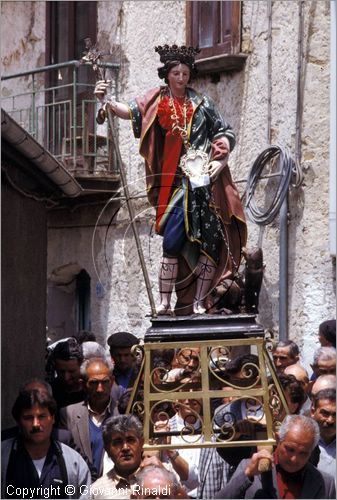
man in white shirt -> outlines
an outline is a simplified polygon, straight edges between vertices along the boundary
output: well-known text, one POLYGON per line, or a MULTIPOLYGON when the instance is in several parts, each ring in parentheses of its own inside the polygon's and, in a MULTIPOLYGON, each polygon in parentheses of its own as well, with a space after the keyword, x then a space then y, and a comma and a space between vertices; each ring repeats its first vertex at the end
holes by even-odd
POLYGON ((1 478, 1 498, 26 498, 29 489, 31 498, 88 498, 87 489, 91 481, 88 467, 82 457, 74 450, 52 438, 52 432, 56 409, 56 402, 46 391, 30 390, 31 391, 21 391, 14 404, 12 411, 13 416, 16 421, 20 431, 18 435, 2 442, 1 478))

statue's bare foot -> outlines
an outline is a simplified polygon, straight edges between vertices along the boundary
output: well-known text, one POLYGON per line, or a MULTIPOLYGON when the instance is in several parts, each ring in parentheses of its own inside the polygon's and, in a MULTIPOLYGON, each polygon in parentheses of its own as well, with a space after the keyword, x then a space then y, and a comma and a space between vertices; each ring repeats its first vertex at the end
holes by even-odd
POLYGON ((157 315, 172 315, 172 311, 170 305, 160 304, 156 309, 157 315))
POLYGON ((193 306, 193 313, 196 314, 202 314, 206 313, 206 308, 203 303, 199 302, 195 302, 193 306))

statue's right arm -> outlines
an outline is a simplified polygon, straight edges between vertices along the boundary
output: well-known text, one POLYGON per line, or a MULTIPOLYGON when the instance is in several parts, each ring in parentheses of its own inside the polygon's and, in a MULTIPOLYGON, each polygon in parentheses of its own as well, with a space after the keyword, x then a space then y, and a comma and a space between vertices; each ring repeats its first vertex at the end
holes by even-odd
MULTIPOLYGON (((112 111, 115 115, 122 119, 131 119, 129 111, 129 107, 125 104, 120 102, 116 102, 114 99, 109 98, 106 104, 112 111)), ((107 80, 107 81, 102 80, 97 82, 95 87, 94 94, 100 102, 104 103, 106 93, 109 86, 111 82, 107 80)))

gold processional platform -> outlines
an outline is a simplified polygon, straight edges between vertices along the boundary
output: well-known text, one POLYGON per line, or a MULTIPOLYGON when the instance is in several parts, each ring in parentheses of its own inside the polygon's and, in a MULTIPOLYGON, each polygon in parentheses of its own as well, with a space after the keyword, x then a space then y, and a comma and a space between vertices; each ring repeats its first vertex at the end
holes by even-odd
POLYGON ((234 447, 271 447, 276 444, 275 433, 288 411, 286 399, 275 372, 270 355, 273 343, 272 338, 267 338, 263 329, 256 321, 256 315, 241 314, 228 316, 214 315, 170 317, 164 316, 152 319, 152 326, 147 330, 143 346, 135 346, 135 355, 141 357, 141 369, 131 395, 127 411, 135 414, 142 420, 144 428, 144 451, 201 447, 229 448, 234 447))

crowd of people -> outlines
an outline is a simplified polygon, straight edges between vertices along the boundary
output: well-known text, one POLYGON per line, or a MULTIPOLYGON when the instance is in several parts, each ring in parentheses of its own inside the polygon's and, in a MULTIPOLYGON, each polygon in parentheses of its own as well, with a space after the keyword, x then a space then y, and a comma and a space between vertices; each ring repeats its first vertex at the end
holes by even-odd
MULTIPOLYGON (((301 363, 301 352, 293 341, 278 342, 272 353, 272 360, 286 399, 289 414, 277 415, 282 424, 275 434, 277 445, 274 451, 253 446, 173 448, 182 442, 181 430, 192 427, 197 435, 202 425, 202 401, 192 397, 200 385, 200 353, 198 348, 153 351, 154 382, 170 389, 176 384, 191 392, 191 398, 178 400, 173 404, 158 408, 158 420, 154 426, 158 442, 171 444, 172 448, 159 451, 143 450, 143 424, 141 416, 126 412, 131 391, 139 374, 140 366, 131 348, 139 343, 139 338, 127 332, 116 332, 109 337, 107 348, 98 344, 91 335, 63 339, 48 348, 45 379, 32 378, 23 384, 13 406, 12 413, 16 426, 2 430, 2 498, 99 498, 335 498, 336 438, 336 380, 335 321, 326 321, 319 326, 319 340, 321 347, 314 352, 311 377, 301 363), (270 471, 261 473, 258 465, 262 458, 270 462, 270 471)), ((221 385, 227 396, 211 401, 211 412, 222 436, 228 438, 234 428, 232 439, 254 439, 253 423, 263 427, 265 423, 257 397, 250 407, 244 399, 230 393, 233 388, 248 386, 245 371, 249 366, 250 380, 259 378, 258 357, 250 353, 242 353, 225 361, 221 385), (221 425, 226 418, 227 430, 221 425), (233 420, 228 427, 228 414, 233 420)), ((195 436, 184 435, 184 441, 195 441, 195 436)))

